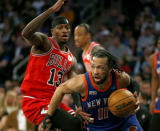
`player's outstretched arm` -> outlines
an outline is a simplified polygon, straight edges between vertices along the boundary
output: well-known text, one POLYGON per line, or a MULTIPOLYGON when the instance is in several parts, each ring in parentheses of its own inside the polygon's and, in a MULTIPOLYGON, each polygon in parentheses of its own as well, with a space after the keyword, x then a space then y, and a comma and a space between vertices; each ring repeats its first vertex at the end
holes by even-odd
POLYGON ((43 122, 43 127, 45 130, 50 128, 52 126, 51 119, 55 112, 61 102, 64 95, 65 94, 79 93, 83 96, 85 96, 85 86, 84 84, 82 75, 77 75, 77 76, 73 78, 68 80, 60 85, 56 90, 50 102, 49 108, 47 113, 43 122), (49 120, 49 124, 48 122, 49 120))
POLYGON ((156 69, 154 67, 154 54, 150 56, 149 61, 152 71, 152 75, 151 88, 152 89, 151 96, 150 113, 151 112, 152 114, 154 110, 156 106, 156 104, 157 93, 159 86, 159 81, 158 76, 156 72, 156 69))
POLYGON ((68 80, 60 85, 56 90, 50 102, 50 107, 49 105, 48 113, 49 115, 53 115, 55 111, 59 105, 64 95, 65 94, 80 93, 82 97, 83 96, 85 95, 85 89, 83 81, 83 79, 82 75, 77 75, 77 76, 73 78, 68 80))
POLYGON ((59 10, 64 3, 64 0, 58 0, 54 5, 44 12, 35 18, 30 22, 27 25, 23 30, 22 33, 22 35, 27 42, 27 43, 31 43, 29 44, 34 45, 41 46, 41 44, 46 44, 45 38, 47 38, 47 36, 41 33, 36 33, 36 32, 39 28, 44 22, 45 21, 48 19, 51 14, 59 10))

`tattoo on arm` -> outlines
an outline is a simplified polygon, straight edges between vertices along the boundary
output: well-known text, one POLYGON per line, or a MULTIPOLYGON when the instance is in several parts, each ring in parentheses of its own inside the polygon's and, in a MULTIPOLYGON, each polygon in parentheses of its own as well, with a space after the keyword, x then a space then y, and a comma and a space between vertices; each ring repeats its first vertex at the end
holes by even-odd
POLYGON ((40 43, 38 44, 42 43, 43 39, 41 36, 42 36, 42 33, 35 33, 38 29, 51 14, 53 13, 52 8, 50 8, 35 18, 24 28, 22 32, 22 36, 26 39, 30 41, 29 42, 32 44, 35 44, 40 43))

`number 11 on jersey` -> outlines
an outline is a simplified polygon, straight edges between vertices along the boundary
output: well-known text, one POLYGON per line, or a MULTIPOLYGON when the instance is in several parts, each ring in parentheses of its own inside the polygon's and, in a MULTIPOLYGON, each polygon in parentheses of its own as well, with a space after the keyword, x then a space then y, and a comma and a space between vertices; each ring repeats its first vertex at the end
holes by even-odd
POLYGON ((101 120, 109 118, 108 117, 108 108, 106 107, 102 108, 99 108, 98 111, 98 120, 101 120))

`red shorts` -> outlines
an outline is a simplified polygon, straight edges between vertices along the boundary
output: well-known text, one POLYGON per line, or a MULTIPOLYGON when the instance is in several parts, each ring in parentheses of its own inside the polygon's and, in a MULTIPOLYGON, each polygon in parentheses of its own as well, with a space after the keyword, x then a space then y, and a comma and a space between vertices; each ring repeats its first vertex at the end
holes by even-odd
MULTIPOLYGON (((22 100, 22 109, 25 116, 32 124, 39 125, 42 121, 47 113, 50 101, 51 100, 39 99, 41 98, 36 98, 25 96, 24 96, 22 100)), ((61 103, 59 107, 67 112, 71 114, 74 114, 74 110, 69 107, 66 105, 62 103, 61 103)))

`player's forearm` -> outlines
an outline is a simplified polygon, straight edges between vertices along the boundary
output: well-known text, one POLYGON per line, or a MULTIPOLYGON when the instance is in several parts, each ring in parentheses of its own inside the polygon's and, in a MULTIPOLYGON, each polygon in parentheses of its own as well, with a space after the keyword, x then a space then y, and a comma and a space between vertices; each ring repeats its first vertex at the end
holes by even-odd
POLYGON ((45 21, 49 18, 50 15, 54 12, 52 8, 53 7, 50 8, 35 18, 23 29, 22 34, 25 38, 30 38, 31 35, 35 33, 44 22, 45 21))
POLYGON ((159 84, 157 83, 159 83, 157 79, 153 78, 152 79, 151 89, 152 88, 151 98, 153 102, 155 100, 157 96, 158 86, 159 84))
MULTIPOLYGON (((60 104, 64 95, 61 91, 57 89, 53 95, 51 100, 50 103, 48 111, 48 115, 51 115, 52 116, 60 104)), ((62 87, 57 87, 60 88, 62 87)))

